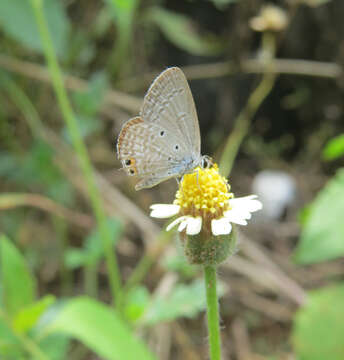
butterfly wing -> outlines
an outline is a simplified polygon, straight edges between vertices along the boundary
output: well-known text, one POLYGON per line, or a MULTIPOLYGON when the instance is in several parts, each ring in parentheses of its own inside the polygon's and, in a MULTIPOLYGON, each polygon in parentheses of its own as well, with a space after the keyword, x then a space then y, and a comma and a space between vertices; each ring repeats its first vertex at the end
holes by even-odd
POLYGON ((169 178, 183 175, 199 164, 201 158, 200 151, 200 133, 196 111, 190 88, 182 71, 175 67, 166 70, 153 82, 144 99, 140 117, 133 118, 125 123, 118 138, 117 148, 118 156, 129 175, 137 175, 141 181, 136 185, 136 189, 151 187, 169 178))
POLYGON ((179 140, 173 135, 172 140, 166 136, 166 130, 158 124, 145 123, 140 117, 135 117, 124 124, 118 138, 117 147, 117 151, 118 157, 127 173, 132 176, 136 175, 140 178, 140 182, 135 186, 136 190, 151 187, 169 178, 178 176, 183 169, 183 163, 180 152, 171 154, 169 143, 172 142, 176 143, 179 140))
POLYGON ((146 122, 163 124, 169 134, 175 134, 183 142, 189 153, 191 153, 195 156, 200 156, 200 132, 196 109, 191 91, 186 78, 181 69, 175 67, 167 69, 156 78, 149 89, 145 97, 141 111, 141 117, 146 122))

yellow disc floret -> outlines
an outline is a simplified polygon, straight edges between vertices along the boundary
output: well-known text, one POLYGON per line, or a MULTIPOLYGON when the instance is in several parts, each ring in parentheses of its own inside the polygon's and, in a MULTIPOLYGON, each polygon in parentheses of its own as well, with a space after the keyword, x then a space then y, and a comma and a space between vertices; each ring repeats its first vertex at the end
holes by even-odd
POLYGON ((228 199, 233 198, 233 194, 229 192, 230 187, 226 179, 219 174, 217 163, 210 168, 204 169, 198 166, 193 173, 184 175, 182 181, 180 182, 179 189, 176 194, 175 204, 181 206, 181 212, 183 215, 200 216, 205 220, 209 220, 221 217, 224 211, 229 210, 229 206, 228 199))

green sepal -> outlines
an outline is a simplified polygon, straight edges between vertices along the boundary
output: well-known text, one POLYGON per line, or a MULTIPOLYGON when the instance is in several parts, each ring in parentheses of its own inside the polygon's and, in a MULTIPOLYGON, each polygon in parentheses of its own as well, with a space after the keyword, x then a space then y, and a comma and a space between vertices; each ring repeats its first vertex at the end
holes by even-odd
POLYGON ((226 260, 230 256, 236 252, 236 228, 233 226, 231 233, 227 235, 221 235, 215 236, 209 231, 207 231, 204 227, 198 235, 187 235, 185 231, 179 233, 181 243, 184 249, 184 253, 187 259, 190 264, 211 265, 218 265, 226 260))

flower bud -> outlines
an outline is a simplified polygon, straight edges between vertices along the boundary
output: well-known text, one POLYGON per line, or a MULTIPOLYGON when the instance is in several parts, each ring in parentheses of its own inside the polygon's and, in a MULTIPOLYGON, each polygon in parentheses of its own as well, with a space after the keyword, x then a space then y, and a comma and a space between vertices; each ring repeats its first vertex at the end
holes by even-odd
POLYGON ((253 30, 261 32, 268 31, 281 31, 285 29, 288 23, 288 18, 286 12, 282 8, 272 5, 267 5, 262 8, 258 16, 254 17, 250 20, 250 25, 253 30))

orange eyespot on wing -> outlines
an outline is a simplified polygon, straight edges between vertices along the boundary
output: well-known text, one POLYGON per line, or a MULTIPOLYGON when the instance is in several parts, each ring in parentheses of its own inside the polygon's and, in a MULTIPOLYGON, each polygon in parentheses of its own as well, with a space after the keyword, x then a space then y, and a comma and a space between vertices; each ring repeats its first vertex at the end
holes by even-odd
POLYGON ((128 174, 129 175, 134 176, 132 175, 137 175, 138 171, 135 165, 136 163, 136 162, 135 158, 131 157, 129 159, 123 160, 122 161, 123 166, 126 170, 128 174))
POLYGON ((127 168, 127 171, 130 176, 132 176, 137 175, 137 171, 136 167, 129 167, 131 168, 127 168))
POLYGON ((124 160, 124 165, 128 167, 134 166, 136 162, 135 158, 131 157, 128 159, 124 160))

